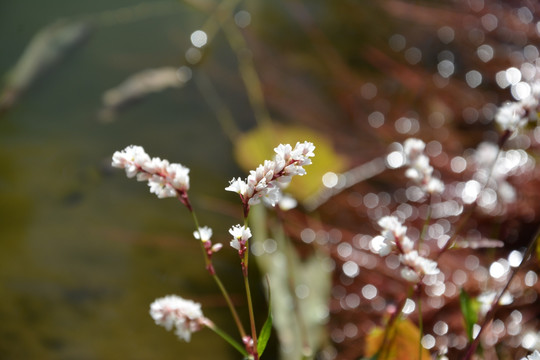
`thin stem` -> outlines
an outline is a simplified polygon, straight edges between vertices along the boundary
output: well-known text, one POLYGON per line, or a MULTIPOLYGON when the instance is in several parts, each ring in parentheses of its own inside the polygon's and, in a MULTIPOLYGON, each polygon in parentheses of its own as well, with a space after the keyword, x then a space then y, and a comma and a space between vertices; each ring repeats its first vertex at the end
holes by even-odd
MULTIPOLYGON (((253 341, 253 345, 255 360, 258 360, 257 341, 257 333, 254 315, 252 299, 249 282, 248 274, 248 270, 249 250, 249 241, 246 245, 248 248, 245 252, 243 261, 244 265, 244 272, 243 270, 244 282, 248 306, 251 330, 251 336, 253 341)), ((247 228, 248 226, 248 220, 246 215, 244 218, 244 227, 247 228)))
POLYGON ((206 326, 217 334, 225 340, 237 350, 245 357, 249 355, 245 349, 236 341, 225 332, 219 328, 212 322, 208 319, 205 323, 206 326))
POLYGON ((480 329, 477 335, 470 345, 466 354, 463 360, 468 360, 472 357, 475 352, 480 340, 482 332, 493 318, 497 309, 498 311, 500 300, 508 288, 515 276, 535 249, 535 244, 537 240, 540 236, 540 225, 535 234, 531 240, 519 266, 514 269, 509 279, 502 290, 499 294, 493 301, 488 312, 485 317, 480 329))
POLYGON ((258 360, 257 343, 257 332, 254 318, 254 314, 251 295, 250 287, 248 278, 247 273, 245 277, 244 275, 244 281, 246 292, 250 321, 252 336, 254 353, 255 357, 255 360, 258 360))
MULTIPOLYGON (((242 338, 245 337, 246 333, 241 322, 237 312, 225 287, 218 276, 214 271, 210 271, 211 275, 218 286, 221 292, 225 299, 231 313, 242 338)), ((202 240, 200 242, 203 253, 207 269, 212 266, 202 240)), ((194 211, 192 209, 190 212, 195 225, 196 231, 199 232, 199 237, 202 238, 200 235, 199 224, 197 217, 194 211)))
MULTIPOLYGON (((473 214, 477 206, 478 202, 474 201, 472 205, 467 212, 461 219, 457 226, 453 234, 443 247, 438 253, 435 259, 436 260, 450 247, 458 236, 461 231, 468 221, 473 214)), ((480 195, 485 190, 488 185, 493 173, 493 171, 501 153, 503 146, 508 138, 506 131, 501 137, 499 141, 499 145, 496 156, 489 169, 488 176, 479 193, 480 195)))

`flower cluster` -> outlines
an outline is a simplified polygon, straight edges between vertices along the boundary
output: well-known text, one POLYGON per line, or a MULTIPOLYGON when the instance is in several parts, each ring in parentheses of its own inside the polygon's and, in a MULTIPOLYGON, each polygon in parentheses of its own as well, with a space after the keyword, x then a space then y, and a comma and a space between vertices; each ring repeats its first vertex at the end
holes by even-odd
POLYGON ((375 236, 371 241, 370 246, 372 251, 384 257, 394 250, 398 252, 400 261, 405 266, 402 270, 402 276, 409 281, 417 281, 422 275, 435 275, 440 273, 436 262, 420 256, 416 250, 413 250, 414 244, 412 240, 406 235, 407 229, 395 216, 384 216, 377 222, 382 229, 381 235, 375 236))
POLYGON ((433 177, 433 168, 429 163, 429 158, 424 154, 425 144, 423 141, 415 138, 408 138, 403 145, 403 149, 406 163, 409 167, 406 171, 405 175, 412 180, 421 186, 423 191, 429 194, 438 193, 442 193, 444 189, 444 185, 441 180, 433 177))
POLYGON ((150 192, 156 194, 158 198, 175 197, 179 197, 183 198, 189 188, 189 169, 180 164, 174 163, 170 163, 166 160, 157 157, 151 158, 141 146, 135 146, 131 145, 122 150, 114 153, 112 159, 112 166, 118 168, 125 169, 126 175, 130 178, 136 177, 138 181, 147 181, 150 188, 150 192))
POLYGON ((471 154, 470 159, 475 168, 475 172, 470 180, 457 186, 460 191, 463 202, 469 204, 476 201, 482 210, 490 214, 504 213, 505 209, 505 205, 515 201, 517 197, 517 193, 514 187, 507 179, 511 176, 521 176, 531 174, 535 164, 534 159, 523 150, 517 150, 513 149, 507 151, 501 150, 497 144, 487 142, 483 142, 478 145, 476 150, 471 154))
POLYGON ((495 120, 503 131, 509 131, 511 134, 526 126, 530 122, 537 122, 539 118, 538 114, 540 110, 540 80, 529 84, 531 90, 529 95, 517 102, 507 102, 501 106, 495 116, 495 120))
POLYGON ((281 144, 273 150, 276 154, 274 160, 265 160, 263 164, 258 166, 256 170, 252 170, 245 181, 240 178, 232 179, 229 186, 224 190, 235 192, 239 194, 244 205, 244 211, 246 216, 249 206, 257 204, 263 199, 273 207, 281 198, 281 193, 280 188, 289 184, 293 176, 298 175, 304 175, 306 172, 303 166, 311 164, 311 159, 314 155, 315 146, 309 142, 299 143, 298 141, 294 149, 288 144, 285 145, 281 144))
POLYGON ((156 323, 170 330, 174 327, 176 328, 175 334, 181 339, 189 342, 191 338, 191 334, 199 330, 207 324, 208 320, 204 317, 201 309, 201 305, 190 300, 187 300, 175 295, 170 295, 155 300, 150 307, 150 314, 156 323))

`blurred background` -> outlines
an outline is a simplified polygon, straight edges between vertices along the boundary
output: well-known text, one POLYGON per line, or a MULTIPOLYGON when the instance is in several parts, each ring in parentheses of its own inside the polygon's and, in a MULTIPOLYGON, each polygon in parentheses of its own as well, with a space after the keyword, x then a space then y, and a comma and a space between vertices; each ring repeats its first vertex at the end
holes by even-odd
MULTIPOLYGON (((286 217, 286 231, 304 260, 313 252, 313 241, 329 260, 331 293, 319 320, 326 332, 319 338, 320 359, 354 359, 363 356, 365 336, 406 288, 388 272, 372 277, 382 263, 369 255, 362 234, 377 234, 376 220, 407 200, 395 192, 407 182, 402 173, 387 171, 386 154, 407 137, 423 138, 434 166, 445 182, 465 180, 473 171, 452 161, 458 155, 464 160, 481 141, 497 142, 498 132, 492 120, 501 102, 524 98, 523 83, 537 78, 540 8, 534 1, 455 0, 451 1, 266 1, 204 0, 164 1, 120 0, 83 2, 22 0, 0 3, 0 73, 4 75, 0 103, 0 358, 5 359, 208 359, 238 359, 237 352, 209 331, 195 335, 189 345, 154 325, 147 311, 155 298, 174 293, 202 303, 206 315, 234 335, 226 305, 204 268, 199 246, 192 238, 192 221, 186 209, 173 199, 158 200, 141 184, 110 168, 111 154, 132 144, 143 146, 148 153, 191 168, 191 198, 202 224, 213 227, 215 241, 228 244, 227 229, 242 217, 237 197, 223 191, 232 177, 243 176, 280 142, 313 141, 319 150, 307 175, 291 192, 301 204, 286 217), (380 291, 371 297, 360 290, 373 282, 380 291), (348 260, 360 264, 352 272, 348 260)), ((514 173, 510 182, 520 191, 516 202, 474 214, 467 228, 504 242, 505 248, 480 252, 477 267, 465 268, 461 262, 471 250, 445 260, 448 266, 471 273, 483 264, 525 247, 539 221, 538 169, 514 173)), ((447 310, 445 322, 456 336, 446 342, 451 351, 462 352, 466 343, 459 311, 458 291, 447 291, 446 302, 426 305, 426 329, 432 331, 441 307, 447 310)), ((225 248, 216 259, 216 266, 240 307, 245 307, 237 255, 225 248)), ((521 309, 524 330, 537 328, 537 280, 527 298, 510 310, 521 309)), ((533 162, 538 156, 540 131, 515 139, 513 144, 528 151, 533 162)), ((528 348, 516 339, 506 355, 523 354, 528 348)), ((470 292, 481 293, 477 278, 471 277, 470 292)), ((262 287, 256 294, 263 317, 265 312, 262 287)), ((277 340, 273 339, 267 357, 277 357, 277 340)), ((422 225, 421 215, 410 221, 422 225)), ((454 283, 467 287, 467 280, 454 283)))

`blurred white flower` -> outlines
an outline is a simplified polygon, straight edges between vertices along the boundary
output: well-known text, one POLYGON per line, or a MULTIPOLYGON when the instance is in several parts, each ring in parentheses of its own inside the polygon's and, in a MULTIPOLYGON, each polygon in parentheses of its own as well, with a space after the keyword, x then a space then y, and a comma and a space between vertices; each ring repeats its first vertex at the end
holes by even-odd
POLYGON ((495 116, 495 121, 503 131, 509 131, 513 135, 526 126, 530 122, 534 122, 538 123, 538 115, 540 108, 540 81, 536 79, 533 83, 527 84, 531 91, 524 97, 518 101, 514 102, 506 102, 499 108, 495 116))
POLYGON ((429 259, 420 256, 416 250, 414 250, 400 255, 400 259, 401 263, 405 265, 409 268, 415 272, 420 275, 437 275, 440 271, 437 266, 437 263, 429 259))
POLYGON ((423 275, 437 275, 440 271, 436 262, 420 256, 414 248, 414 242, 406 235, 407 229, 396 216, 384 216, 377 223, 382 229, 381 235, 376 236, 371 239, 370 246, 371 250, 381 256, 385 256, 389 254, 393 251, 398 252, 400 263, 405 266, 401 271, 402 277, 411 282, 417 282, 423 275))
POLYGON ((440 193, 444 192, 444 185, 442 181, 433 177, 433 168, 430 166, 429 159, 424 153, 425 143, 421 140, 414 138, 408 138, 403 145, 403 154, 405 159, 405 163, 408 167, 405 173, 405 176, 412 180, 420 186, 424 192, 429 194, 440 193))
POLYGON ((201 329, 205 324, 207 320, 203 315, 200 304, 180 297, 175 295, 170 295, 155 300, 150 306, 150 315, 158 325, 162 326, 169 330, 176 328, 175 334, 181 339, 189 342, 191 338, 191 334, 201 329))
POLYGON ((203 226, 205 227, 199 227, 198 231, 194 231, 193 235, 194 235, 195 238, 204 242, 206 241, 210 241, 210 240, 212 236, 213 232, 211 228, 207 226, 203 226))

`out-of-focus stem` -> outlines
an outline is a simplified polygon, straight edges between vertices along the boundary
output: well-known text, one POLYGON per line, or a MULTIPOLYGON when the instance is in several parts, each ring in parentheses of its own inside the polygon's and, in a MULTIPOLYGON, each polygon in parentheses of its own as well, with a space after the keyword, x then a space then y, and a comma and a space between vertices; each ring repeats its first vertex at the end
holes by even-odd
POLYGON ((486 315, 478 333, 474 340, 471 343, 463 360, 467 360, 471 359, 473 355, 476 351, 478 345, 483 331, 486 327, 493 319, 495 312, 499 307, 499 303, 501 298, 508 288, 513 279, 518 272, 522 267, 534 250, 536 242, 540 236, 540 225, 531 240, 519 266, 514 269, 509 279, 502 290, 499 294, 493 301, 491 305, 489 310, 486 315))
POLYGON ((231 142, 234 142, 240 134, 240 132, 234 120, 232 113, 219 96, 212 83, 204 71, 198 71, 193 77, 198 88, 203 97, 209 106, 214 112, 217 119, 223 131, 227 135, 231 142))
MULTIPOLYGON (((477 201, 475 201, 464 216, 463 216, 458 224, 454 233, 439 252, 436 257, 435 261, 447 250, 451 247, 455 240, 458 236, 465 225, 473 214, 477 206, 477 201)), ((501 153, 502 148, 508 138, 506 131, 501 138, 498 145, 499 145, 497 153, 494 160, 489 169, 488 176, 479 193, 480 194, 485 190, 492 176, 495 165, 501 153)))
POLYGON ((406 300, 412 296, 413 292, 413 288, 409 287, 407 295, 400 302, 398 310, 394 313, 391 316, 385 329, 383 340, 379 349, 377 353, 377 359, 384 360, 388 359, 389 351, 384 351, 390 349, 386 349, 386 345, 388 341, 393 335, 388 334, 394 330, 395 323, 402 313, 406 303, 406 300))

